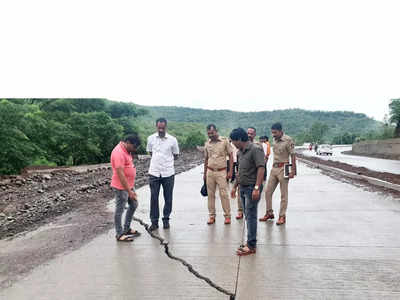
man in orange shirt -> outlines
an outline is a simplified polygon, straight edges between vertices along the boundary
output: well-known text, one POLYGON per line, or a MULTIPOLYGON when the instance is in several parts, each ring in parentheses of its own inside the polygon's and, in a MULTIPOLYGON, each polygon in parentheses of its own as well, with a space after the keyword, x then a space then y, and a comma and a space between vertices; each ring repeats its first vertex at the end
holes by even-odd
POLYGON ((136 150, 140 145, 140 140, 136 133, 128 136, 114 148, 111 154, 111 164, 113 173, 111 182, 111 186, 114 191, 116 199, 116 204, 114 220, 115 221, 116 237, 117 241, 122 242, 129 242, 134 241, 132 237, 140 235, 139 232, 130 228, 133 215, 138 205, 137 198, 134 188, 136 173, 136 169, 133 163, 132 153, 136 152, 136 150), (125 218, 124 228, 122 228, 121 221, 126 202, 128 202, 129 206, 125 218))

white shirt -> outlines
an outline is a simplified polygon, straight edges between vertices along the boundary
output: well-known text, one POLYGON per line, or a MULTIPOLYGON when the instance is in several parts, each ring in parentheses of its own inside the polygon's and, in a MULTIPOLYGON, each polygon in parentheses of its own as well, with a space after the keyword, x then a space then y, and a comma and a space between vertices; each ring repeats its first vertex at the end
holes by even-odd
POLYGON ((264 151, 265 157, 267 155, 268 151, 268 147, 266 143, 262 143, 262 146, 264 151))
POLYGON ((174 165, 174 155, 179 155, 179 148, 177 140, 174 136, 170 136, 167 132, 164 138, 159 137, 158 133, 155 133, 147 138, 147 144, 146 151, 152 153, 149 171, 150 175, 158 177, 169 177, 175 174, 174 165))

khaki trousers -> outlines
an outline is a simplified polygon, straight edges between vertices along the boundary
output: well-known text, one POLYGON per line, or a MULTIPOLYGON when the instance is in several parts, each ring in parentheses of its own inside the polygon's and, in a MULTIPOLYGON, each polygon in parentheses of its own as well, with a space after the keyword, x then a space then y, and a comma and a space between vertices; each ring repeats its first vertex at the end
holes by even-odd
POLYGON ((227 174, 227 170, 219 171, 215 171, 207 170, 207 178, 206 178, 208 197, 208 205, 209 215, 214 217, 216 216, 215 203, 215 192, 218 185, 221 202, 225 217, 230 217, 231 213, 229 197, 228 192, 228 183, 226 178, 227 174))
POLYGON ((284 168, 283 167, 279 168, 272 168, 268 181, 266 191, 265 193, 267 214, 269 213, 273 213, 272 204, 272 196, 279 182, 280 186, 281 198, 279 216, 285 216, 286 214, 288 203, 288 189, 289 179, 284 177, 284 168))

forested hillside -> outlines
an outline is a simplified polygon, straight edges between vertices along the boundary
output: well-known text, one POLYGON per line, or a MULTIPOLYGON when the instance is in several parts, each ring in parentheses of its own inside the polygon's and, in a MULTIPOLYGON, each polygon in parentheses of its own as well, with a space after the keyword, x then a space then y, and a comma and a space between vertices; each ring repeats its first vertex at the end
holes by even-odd
POLYGON ((297 109, 257 112, 236 112, 228 110, 207 110, 177 107, 145 107, 130 103, 110 101, 105 99, 2 99, 0 103, 0 139, 2 143, 0 150, 0 174, 15 174, 28 165, 50 165, 54 166, 88 164, 108 162, 112 149, 124 135, 134 132, 138 133, 143 142, 139 152, 144 153, 146 138, 155 131, 155 120, 160 117, 168 118, 168 131, 177 137, 181 149, 190 148, 204 144, 206 137, 206 124, 215 123, 220 129, 221 134, 228 135, 233 128, 254 126, 257 130, 257 135, 269 135, 271 125, 278 121, 282 122, 286 133, 294 137, 298 144, 305 142, 351 143, 358 139, 391 136, 394 128, 385 126, 363 114, 348 112, 333 112, 309 111, 297 109))
MULTIPOLYGON (((89 164, 109 162, 110 154, 114 146, 126 135, 134 132, 138 133, 142 140, 141 153, 145 152, 146 138, 155 131, 154 120, 138 120, 138 117, 146 115, 148 111, 130 103, 116 102, 103 99, 2 99, 0 103, 0 174, 15 174, 20 172, 24 167, 32 165, 46 165, 55 166, 89 164)), ((205 134, 202 125, 194 123, 173 122, 169 123, 169 131, 177 137, 181 149, 189 148, 204 144, 205 140, 205 134)))
POLYGON ((256 128, 258 135, 269 134, 271 125, 275 122, 281 122, 285 129, 286 133, 305 141, 310 138, 309 136, 313 130, 323 130, 323 140, 329 142, 334 138, 345 134, 350 136, 361 137, 375 131, 380 127, 380 123, 368 117, 364 114, 340 111, 331 112, 319 111, 311 111, 299 109, 295 109, 255 112, 238 112, 227 110, 212 110, 196 109, 180 107, 142 107, 147 109, 149 114, 143 118, 152 118, 161 115, 171 120, 181 122, 195 122, 204 124, 211 123, 215 123, 226 134, 231 128, 240 127, 246 128, 252 126, 256 128))

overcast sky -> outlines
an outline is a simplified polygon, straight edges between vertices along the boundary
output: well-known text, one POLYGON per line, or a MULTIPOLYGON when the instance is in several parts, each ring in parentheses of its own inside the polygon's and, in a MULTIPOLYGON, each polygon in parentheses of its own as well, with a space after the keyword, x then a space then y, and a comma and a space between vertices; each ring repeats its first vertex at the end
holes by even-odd
POLYGON ((347 110, 366 113, 380 121, 387 112, 389 99, 400 97, 400 0, 341 0, 329 1, 319 0, 233 1, 204 0, 122 1, 74 1, 24 1, 14 0, 0 3, 0 97, 102 97, 148 105, 174 105, 213 109, 229 109, 241 111, 254 111, 293 108, 328 110, 347 110))

